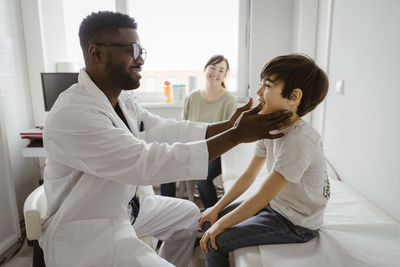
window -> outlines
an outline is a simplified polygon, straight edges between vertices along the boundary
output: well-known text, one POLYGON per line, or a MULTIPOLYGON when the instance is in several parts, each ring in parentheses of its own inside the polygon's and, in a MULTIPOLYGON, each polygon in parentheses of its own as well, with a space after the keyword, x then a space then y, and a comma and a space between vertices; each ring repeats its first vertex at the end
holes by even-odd
POLYGON ((78 0, 62 0, 63 5, 65 33, 67 45, 67 54, 68 61, 72 62, 76 62, 83 66, 84 62, 82 52, 80 45, 78 33, 80 24, 84 18, 93 12, 102 11, 115 11, 115 0, 84 0, 86 1, 78 0))
POLYGON ((58 0, 62 1, 64 12, 63 16, 67 43, 67 61, 76 62, 83 66, 84 62, 78 36, 79 26, 82 20, 92 12, 103 10, 119 11, 131 15, 138 22, 138 33, 143 46, 148 53, 143 69, 140 90, 134 90, 139 100, 152 102, 162 100, 164 82, 168 80, 172 84, 185 84, 189 90, 205 87, 204 66, 210 57, 216 54, 222 54, 228 59, 230 66, 230 71, 226 80, 228 90, 239 96, 246 96, 248 81, 247 55, 248 51, 246 40, 249 1, 239 0, 139 0, 58 0))
POLYGON ((167 0, 129 0, 129 13, 138 22, 138 33, 142 44, 146 49, 148 53, 142 72, 141 90, 136 93, 149 91, 162 92, 164 81, 168 80, 173 84, 189 84, 189 77, 195 77, 196 88, 205 87, 204 66, 210 57, 216 54, 222 54, 228 59, 230 66, 230 72, 227 79, 228 90, 236 93, 237 89, 238 42, 239 22, 239 0, 167 0), (149 86, 146 77, 155 77, 156 82, 149 86))

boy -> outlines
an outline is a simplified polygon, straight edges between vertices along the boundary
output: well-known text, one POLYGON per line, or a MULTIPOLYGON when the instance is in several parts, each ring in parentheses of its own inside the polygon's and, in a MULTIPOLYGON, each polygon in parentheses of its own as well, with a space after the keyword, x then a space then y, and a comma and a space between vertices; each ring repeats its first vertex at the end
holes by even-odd
POLYGON ((257 92, 262 109, 260 113, 268 113, 284 109, 294 112, 289 125, 277 132, 284 137, 276 139, 267 139, 258 141, 256 147, 255 154, 247 169, 237 180, 231 189, 212 207, 204 211, 199 219, 199 223, 205 232, 200 242, 200 246, 206 254, 206 266, 229 266, 228 253, 240 247, 269 244, 306 242, 314 238, 323 222, 323 215, 329 196, 329 181, 326 174, 325 159, 322 148, 321 139, 317 131, 300 118, 316 107, 325 98, 328 88, 328 80, 324 72, 308 57, 301 55, 287 55, 274 58, 266 64, 261 72, 261 87, 257 92), (269 175, 255 194, 241 203, 229 204, 242 194, 253 182, 265 161, 269 175))

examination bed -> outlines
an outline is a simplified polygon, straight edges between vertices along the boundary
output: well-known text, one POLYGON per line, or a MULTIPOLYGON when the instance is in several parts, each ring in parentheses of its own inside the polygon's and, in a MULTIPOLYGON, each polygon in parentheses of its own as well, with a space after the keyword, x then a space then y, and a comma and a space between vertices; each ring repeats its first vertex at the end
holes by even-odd
MULTIPOLYGON (((321 228, 317 237, 306 243, 271 245, 264 245, 241 248, 232 252, 231 259, 233 265, 238 267, 261 266, 277 266, 281 267, 316 266, 400 266, 400 224, 364 197, 343 182, 339 180, 328 164, 328 174, 330 178, 331 190, 331 197, 325 213, 324 224, 321 228)), ((253 154, 254 144, 242 144, 222 155, 222 178, 225 190, 229 189, 233 184, 235 180, 245 169, 253 154)), ((240 198, 244 199, 258 187, 266 176, 265 166, 254 183, 240 198)))

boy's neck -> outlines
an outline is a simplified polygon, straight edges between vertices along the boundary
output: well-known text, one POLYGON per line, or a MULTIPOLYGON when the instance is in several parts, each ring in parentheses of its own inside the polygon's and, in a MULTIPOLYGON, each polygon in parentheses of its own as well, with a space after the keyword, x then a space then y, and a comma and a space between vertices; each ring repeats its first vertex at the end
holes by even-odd
POLYGON ((285 126, 279 129, 281 130, 286 128, 290 126, 294 123, 299 120, 301 120, 301 117, 297 115, 293 115, 295 116, 292 116, 289 123, 285 126))

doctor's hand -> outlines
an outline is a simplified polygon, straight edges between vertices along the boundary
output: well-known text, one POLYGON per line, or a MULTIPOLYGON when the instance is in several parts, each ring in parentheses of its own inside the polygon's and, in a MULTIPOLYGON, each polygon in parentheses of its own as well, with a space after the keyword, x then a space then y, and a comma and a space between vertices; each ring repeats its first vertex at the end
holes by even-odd
POLYGON ((206 139, 208 139, 212 137, 228 130, 232 128, 237 120, 243 112, 248 111, 251 107, 253 102, 252 98, 250 98, 247 103, 243 106, 236 109, 236 110, 229 119, 221 122, 211 123, 208 126, 206 134, 206 139))
POLYGON ((251 109, 253 103, 253 99, 251 98, 250 97, 248 101, 245 105, 238 108, 236 110, 231 116, 229 120, 228 119, 229 127, 229 128, 233 127, 235 123, 242 113, 251 109))
POLYGON ((198 220, 200 228, 203 229, 203 224, 208 221, 212 225, 217 221, 218 217, 218 211, 213 207, 209 207, 211 208, 207 208, 203 213, 202 211, 201 215, 198 220))
POLYGON ((211 246, 214 250, 217 250, 218 248, 216 244, 215 238, 220 234, 224 232, 226 230, 218 223, 220 222, 217 222, 211 226, 204 234, 200 241, 200 246, 202 250, 204 253, 208 253, 208 240, 210 240, 211 246))
POLYGON ((277 111, 272 113, 266 114, 258 114, 262 107, 261 103, 259 105, 252 109, 248 111, 242 113, 236 121, 233 127, 234 131, 234 135, 237 143, 245 143, 252 142, 256 141, 260 139, 273 139, 282 137, 285 134, 281 133, 275 134, 271 134, 270 131, 282 128, 283 127, 290 123, 290 119, 293 113, 289 111, 277 111))

